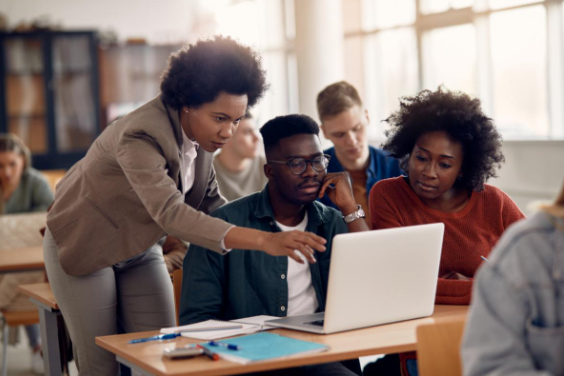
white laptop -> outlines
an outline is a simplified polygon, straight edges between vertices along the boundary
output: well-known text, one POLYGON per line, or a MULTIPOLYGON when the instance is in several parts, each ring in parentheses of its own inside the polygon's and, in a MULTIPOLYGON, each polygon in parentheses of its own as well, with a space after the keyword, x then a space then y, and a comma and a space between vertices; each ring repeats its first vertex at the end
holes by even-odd
POLYGON ((444 230, 444 223, 431 224, 336 235, 333 240, 329 279, 325 312, 289 317, 268 321, 268 325, 317 333, 326 334, 429 316, 433 313, 444 230))

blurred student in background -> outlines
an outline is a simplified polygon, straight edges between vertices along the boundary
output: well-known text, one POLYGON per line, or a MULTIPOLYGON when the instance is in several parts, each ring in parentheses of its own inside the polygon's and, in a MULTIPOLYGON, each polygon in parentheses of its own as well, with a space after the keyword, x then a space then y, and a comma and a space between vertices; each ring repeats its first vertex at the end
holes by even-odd
MULTIPOLYGON (((367 213, 366 222, 371 227, 368 199, 369 191, 375 183, 383 179, 400 176, 402 172, 396 159, 389 157, 387 153, 382 150, 368 145, 368 127, 370 120, 368 112, 364 107, 361 99, 356 89, 349 83, 343 81, 327 86, 317 95, 317 108, 324 137, 331 141, 334 146, 323 152, 332 157, 327 170, 329 173, 348 171, 352 180, 354 197, 356 201, 367 213)), ((336 208, 326 194, 321 201, 325 204, 336 208)))
MULTIPOLYGON (((46 179, 42 176, 40 172, 31 167, 31 153, 22 140, 13 134, 0 134, 0 214, 14 214, 46 211, 53 200, 53 194, 46 179)), ((30 302, 28 298, 17 292, 17 286, 23 284, 43 282, 45 277, 43 272, 30 272, 26 273, 16 273, 0 276, 0 309, 15 311, 20 311, 36 309, 35 305, 30 302)), ((40 351, 41 344, 39 324, 25 326, 32 353, 32 371, 43 374, 43 363, 40 351)))
MULTIPOLYGON (((487 257, 502 234, 509 225, 523 218, 523 214, 512 200, 498 188, 485 184, 505 159, 501 151, 501 138, 492 120, 482 112, 479 100, 459 92, 452 92, 440 87, 435 91, 425 90, 414 96, 401 98, 400 110, 394 113, 386 120, 391 126, 384 149, 400 160, 406 176, 381 181, 374 186, 370 194, 371 215, 373 228, 379 229, 435 223, 445 223, 445 230, 436 299, 437 304, 468 305, 470 301, 474 274, 482 262, 481 256, 487 257)), ((404 374, 417 375, 415 352, 409 356, 401 353, 404 374)))
POLYGON ((238 128, 231 139, 222 149, 219 154, 215 156, 213 164, 220 193, 225 198, 230 201, 262 190, 268 181, 263 171, 263 167, 266 162, 265 157, 260 153, 261 145, 261 138, 256 128, 256 123, 251 114, 247 112, 241 121, 238 128))
POLYGON ((530 218, 512 226, 503 236, 487 262, 479 269, 474 286, 474 295, 467 322, 462 346, 463 374, 468 376, 487 375, 564 375, 564 187, 555 202, 530 218))

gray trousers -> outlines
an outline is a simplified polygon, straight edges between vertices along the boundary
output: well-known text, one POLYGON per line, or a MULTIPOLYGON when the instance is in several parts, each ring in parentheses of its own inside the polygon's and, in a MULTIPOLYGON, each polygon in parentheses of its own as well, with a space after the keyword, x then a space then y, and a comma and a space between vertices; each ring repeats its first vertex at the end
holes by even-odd
POLYGON ((59 250, 48 228, 44 238, 44 251, 45 265, 50 284, 67 326, 73 345, 73 350, 80 376, 118 375, 118 367, 115 356, 95 344, 95 337, 118 334, 118 324, 126 333, 153 330, 176 325, 172 284, 163 259, 162 248, 163 239, 135 257, 85 276, 77 277, 66 274, 60 264, 58 257, 59 250))

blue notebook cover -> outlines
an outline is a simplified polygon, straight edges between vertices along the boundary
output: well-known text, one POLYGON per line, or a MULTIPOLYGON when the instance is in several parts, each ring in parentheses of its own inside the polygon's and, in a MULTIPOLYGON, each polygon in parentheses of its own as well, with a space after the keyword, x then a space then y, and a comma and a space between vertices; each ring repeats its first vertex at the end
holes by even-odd
POLYGON ((219 354, 221 358, 239 363, 246 364, 252 362, 290 356, 292 355, 326 351, 330 348, 325 345, 307 341, 299 340, 271 333, 263 332, 219 341, 227 344, 234 344, 239 346, 240 350, 232 350, 222 346, 212 346, 207 343, 201 343, 202 346, 215 353, 219 354))

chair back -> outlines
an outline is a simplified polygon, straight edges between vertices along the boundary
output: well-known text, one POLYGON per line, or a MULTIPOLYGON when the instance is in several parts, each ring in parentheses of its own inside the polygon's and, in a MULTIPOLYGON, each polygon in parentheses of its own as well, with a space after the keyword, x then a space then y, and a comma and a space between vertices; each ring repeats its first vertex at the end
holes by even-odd
POLYGON ((465 322, 465 318, 449 319, 440 321, 433 324, 422 325, 417 328, 417 347, 418 369, 420 376, 462 376, 462 370, 460 356, 460 347, 463 335, 465 322))
POLYGON ((63 178, 66 172, 66 170, 42 170, 41 172, 48 182, 51 189, 54 194, 56 186, 57 185, 59 181, 63 178))
POLYGON ((176 318, 177 325, 179 325, 179 309, 181 296, 182 284, 183 270, 181 269, 177 269, 172 272, 172 278, 174 294, 174 295, 176 318))

